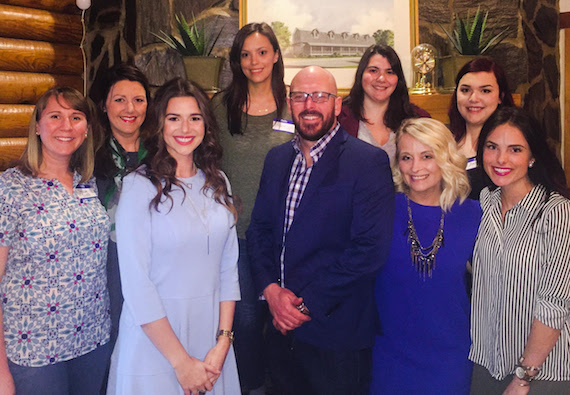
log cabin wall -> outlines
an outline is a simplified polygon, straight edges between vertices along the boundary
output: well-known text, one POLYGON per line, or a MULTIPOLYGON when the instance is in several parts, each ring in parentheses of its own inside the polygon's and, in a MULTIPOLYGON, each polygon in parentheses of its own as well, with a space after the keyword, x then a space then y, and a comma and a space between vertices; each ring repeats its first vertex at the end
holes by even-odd
POLYGON ((68 85, 83 91, 83 63, 80 45, 82 34, 80 11, 75 4, 75 0, 0 0, 0 171, 5 170, 20 156, 27 142, 28 126, 35 103, 45 91, 56 85, 68 85))

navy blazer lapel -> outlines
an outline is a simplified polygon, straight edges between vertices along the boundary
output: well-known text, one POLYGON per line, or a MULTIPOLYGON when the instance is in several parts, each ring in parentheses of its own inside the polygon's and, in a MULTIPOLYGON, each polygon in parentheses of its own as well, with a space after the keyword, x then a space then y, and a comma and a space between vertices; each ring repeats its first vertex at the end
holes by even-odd
POLYGON ((341 127, 327 146, 323 155, 314 166, 315 166, 312 172, 307 186, 300 203, 295 213, 295 215, 292 226, 294 224, 297 217, 310 203, 314 194, 319 188, 327 175, 338 167, 338 158, 342 151, 347 138, 347 134, 342 127, 341 127))
POLYGON ((285 160, 281 161, 277 161, 274 163, 285 163, 285 167, 281 169, 278 176, 279 178, 276 183, 278 190, 279 203, 277 207, 278 212, 277 215, 278 220, 277 224, 281 224, 279 232, 280 234, 280 240, 282 240, 283 234, 283 230, 285 219, 285 214, 286 200, 288 192, 289 184, 290 173, 292 165, 296 156, 296 152, 291 142, 285 154, 285 160))

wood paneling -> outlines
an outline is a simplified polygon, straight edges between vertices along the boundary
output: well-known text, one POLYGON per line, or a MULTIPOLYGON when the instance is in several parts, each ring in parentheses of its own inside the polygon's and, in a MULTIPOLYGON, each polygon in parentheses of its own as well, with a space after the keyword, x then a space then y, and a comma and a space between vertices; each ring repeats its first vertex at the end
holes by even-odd
POLYGON ((20 157, 25 147, 27 142, 27 138, 4 138, 0 140, 0 169, 3 170, 12 165, 14 161, 20 157))
POLYGON ((34 109, 34 105, 24 105, 0 104, 0 138, 15 137, 28 137, 28 126, 34 109))
POLYGON ((560 29, 566 29, 570 28, 570 12, 564 12, 566 13, 562 13, 561 12, 559 21, 560 23, 560 29))
POLYGON ((45 41, 57 43, 63 43, 79 45, 81 41, 82 33, 82 25, 79 17, 72 15, 53 13, 48 11, 0 4, 0 37, 45 41))
POLYGON ((49 89, 56 85, 68 85, 82 92, 83 88, 83 82, 81 76, 58 75, 35 73, 11 72, 4 72, 0 71, 0 100, 0 104, 35 104, 39 97, 49 89))
MULTIPOLYGON (((446 124, 449 124, 448 111, 451 100, 451 94, 416 95, 410 94, 410 100, 412 103, 429 112, 432 118, 436 119, 446 124)), ((517 107, 521 105, 521 94, 513 94, 513 99, 517 107)))
POLYGON ((46 42, 5 38, 0 38, 0 52, 2 55, 0 58, 0 70, 9 71, 21 71, 47 73, 81 75, 83 70, 83 64, 81 50, 77 45, 58 44, 54 44, 46 42))
POLYGON ((63 13, 74 14, 78 14, 80 11, 76 5, 75 0, 0 0, 0 3, 9 5, 18 6, 51 11, 63 13))

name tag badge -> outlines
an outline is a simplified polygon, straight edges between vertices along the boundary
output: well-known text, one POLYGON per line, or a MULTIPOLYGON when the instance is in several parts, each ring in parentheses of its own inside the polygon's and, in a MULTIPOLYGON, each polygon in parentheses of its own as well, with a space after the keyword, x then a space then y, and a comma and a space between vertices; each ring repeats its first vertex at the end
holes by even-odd
POLYGON ((81 202, 82 203, 86 200, 96 199, 98 197, 97 196, 94 189, 89 185, 85 184, 78 184, 75 189, 75 191, 81 202))
POLYGON ((468 159, 466 170, 471 170, 476 168, 477 166, 476 156, 468 159))
POLYGON ((285 119, 274 119, 273 122, 273 130, 287 133, 294 134, 295 132, 295 126, 293 122, 293 121, 285 119))

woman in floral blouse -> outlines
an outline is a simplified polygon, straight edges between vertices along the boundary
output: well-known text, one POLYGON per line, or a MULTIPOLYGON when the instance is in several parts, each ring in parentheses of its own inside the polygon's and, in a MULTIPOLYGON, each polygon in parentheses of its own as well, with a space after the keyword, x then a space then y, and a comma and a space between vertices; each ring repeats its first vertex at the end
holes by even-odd
POLYGON ((38 101, 30 123, 28 145, 17 166, 0 174, 0 265, 2 304, 0 326, 0 393, 35 394, 89 394, 98 393, 110 351, 107 344, 109 337, 109 320, 105 265, 109 230, 109 220, 97 197, 96 185, 92 177, 94 157, 91 125, 93 114, 93 104, 74 89, 64 87, 50 89, 38 101))

